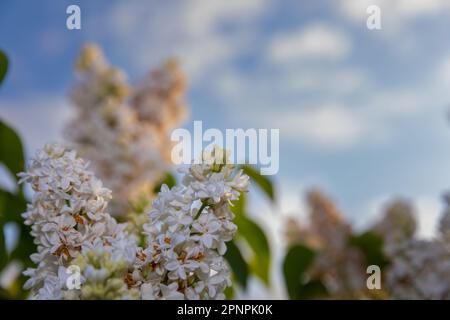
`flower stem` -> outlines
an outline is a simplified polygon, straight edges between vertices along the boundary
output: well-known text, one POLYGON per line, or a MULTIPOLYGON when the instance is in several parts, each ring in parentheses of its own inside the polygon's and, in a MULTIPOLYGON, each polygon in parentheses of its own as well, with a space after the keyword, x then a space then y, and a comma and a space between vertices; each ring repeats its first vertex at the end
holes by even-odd
POLYGON ((199 209, 194 219, 195 220, 197 220, 200 215, 205 207, 209 205, 205 202, 202 202, 202 206, 199 209))

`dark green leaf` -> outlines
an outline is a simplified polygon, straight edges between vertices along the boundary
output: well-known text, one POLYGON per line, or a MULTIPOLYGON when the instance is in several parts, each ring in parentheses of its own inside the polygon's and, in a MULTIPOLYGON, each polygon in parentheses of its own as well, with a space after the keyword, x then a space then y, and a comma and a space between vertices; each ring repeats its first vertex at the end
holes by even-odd
POLYGON ((275 201, 275 194, 273 184, 270 179, 266 176, 261 175, 258 170, 248 165, 244 165, 242 168, 245 174, 247 174, 251 179, 251 180, 255 182, 269 198, 271 201, 275 201))
POLYGON ((1 49, 0 51, 0 84, 1 84, 5 77, 8 69, 8 60, 6 55, 1 49))
POLYGON ((18 134, 12 128, 2 121, 0 119, 0 160, 9 170, 17 180, 17 173, 24 171, 24 156, 22 143, 20 138, 18 134))
POLYGON ((231 209, 236 216, 235 221, 238 228, 236 235, 246 241, 252 251, 252 258, 248 263, 252 272, 267 284, 269 283, 270 263, 271 256, 269 243, 265 234, 258 224, 257 224, 246 216, 246 194, 241 194, 240 198, 233 202, 231 209))
MULTIPOLYGON (((8 261, 15 259, 20 260, 25 265, 29 266, 31 261, 29 257, 36 249, 30 234, 30 227, 25 225, 21 216, 22 213, 26 211, 26 201, 21 194, 17 195, 4 190, 0 189, 0 219, 2 227, 1 236, 4 243, 4 235, 3 230, 4 224, 12 222, 20 226, 20 237, 16 247, 11 253, 10 257, 8 257, 8 261)), ((2 257, 6 255, 6 247, 2 251, 2 257)))
POLYGON ((11 222, 15 222, 20 224, 23 223, 21 216, 22 213, 26 211, 26 200, 20 195, 13 194, 7 191, 0 189, 0 216, 4 218, 4 223, 11 222))
POLYGON ((322 281, 318 280, 312 280, 300 285, 296 299, 307 300, 316 299, 320 299, 327 295, 328 291, 322 281))
POLYGON ((267 284, 269 284, 270 268, 271 255, 269 243, 264 232, 258 224, 244 215, 236 216, 235 222, 238 227, 238 236, 244 238, 252 250, 253 254, 252 260, 249 262, 252 272, 267 284))
POLYGON ((31 232, 31 228, 22 223, 20 226, 20 235, 19 240, 16 248, 12 252, 10 258, 12 260, 17 260, 21 261, 24 267, 29 267, 33 265, 32 260, 31 262, 30 255, 37 251, 36 246, 33 241, 34 240, 30 233, 31 232))
POLYGON ((231 211, 237 216, 242 216, 246 214, 245 209, 246 211, 246 194, 242 193, 239 198, 239 199, 232 202, 231 211))
POLYGON ((233 241, 227 242, 227 250, 225 254, 225 257, 229 263, 237 281, 241 286, 245 289, 247 285, 247 281, 249 274, 248 266, 241 253, 239 249, 233 241))
POLYGON ((314 251, 305 246, 301 245, 295 245, 289 249, 284 261, 283 268, 284 275, 286 287, 288 291, 289 297, 292 299, 300 299, 302 296, 302 287, 304 284, 304 274, 308 269, 312 263, 315 255, 314 251))
POLYGON ((3 218, 4 217, 0 216, 0 272, 6 266, 8 259, 7 253, 5 240, 4 233, 4 223, 3 218))
POLYGON ((377 265, 381 268, 388 264, 388 260, 383 252, 383 237, 375 232, 369 231, 358 235, 356 235, 350 238, 350 245, 354 246, 360 249, 363 253, 365 257, 366 261, 368 265, 377 265))
POLYGON ((233 286, 232 286, 225 288, 224 292, 225 296, 225 299, 228 300, 233 300, 234 298, 234 290, 233 286))

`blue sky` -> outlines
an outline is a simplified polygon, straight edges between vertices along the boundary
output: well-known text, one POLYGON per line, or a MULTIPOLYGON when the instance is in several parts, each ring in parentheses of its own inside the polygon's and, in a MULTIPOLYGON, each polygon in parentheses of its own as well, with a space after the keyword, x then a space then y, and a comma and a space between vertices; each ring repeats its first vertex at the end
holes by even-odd
MULTIPOLYGON (((447 119, 450 103, 450 5, 447 0, 349 0, 337 1, 325 0, 307 1, 239 0, 217 1, 208 0, 168 1, 45 1, 1 0, 0 5, 0 46, 10 55, 11 67, 7 80, 0 90, 0 115, 17 128, 22 135, 29 155, 46 142, 62 140, 61 132, 71 112, 67 97, 73 78, 73 62, 84 42, 91 41, 99 43, 112 63, 126 70, 132 83, 169 56, 178 57, 187 73, 189 81, 188 100, 192 116, 185 126, 190 129, 193 120, 203 120, 204 128, 280 128, 280 172, 274 178, 280 191, 280 212, 304 214, 301 195, 308 187, 317 186, 329 193, 351 220, 360 225, 369 223, 387 200, 399 196, 415 201, 426 235, 430 233, 441 208, 440 196, 449 188, 450 129, 447 119), (81 8, 82 30, 66 30, 66 6, 77 3, 81 8), (366 8, 371 3, 381 7, 382 30, 369 31, 366 27, 366 8)), ((254 211, 262 217, 267 210, 265 203, 254 201, 254 211)), ((268 222, 279 219, 271 215, 268 222)))

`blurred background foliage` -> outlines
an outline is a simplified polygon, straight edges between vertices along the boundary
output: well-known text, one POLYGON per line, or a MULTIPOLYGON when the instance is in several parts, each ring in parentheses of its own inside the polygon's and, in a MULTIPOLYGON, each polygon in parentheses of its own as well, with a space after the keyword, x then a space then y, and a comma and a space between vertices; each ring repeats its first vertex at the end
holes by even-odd
MULTIPOLYGON (((31 236, 29 227, 23 224, 21 213, 25 212, 27 201, 24 194, 23 185, 17 185, 16 190, 11 191, 0 188, 0 273, 5 282, 0 289, 0 298, 26 298, 26 293, 22 290, 22 286, 25 281, 25 277, 16 271, 31 266, 30 256, 36 249, 31 236), (11 239, 5 234, 5 230, 14 228, 17 230, 16 238, 19 239, 11 248, 11 239)), ((17 181, 17 173, 24 170, 25 159, 23 145, 19 136, 14 129, 0 119, 0 164, 4 166, 13 178, 17 181)), ((6 54, 0 49, 0 85, 5 78, 8 68, 8 59, 6 54)))

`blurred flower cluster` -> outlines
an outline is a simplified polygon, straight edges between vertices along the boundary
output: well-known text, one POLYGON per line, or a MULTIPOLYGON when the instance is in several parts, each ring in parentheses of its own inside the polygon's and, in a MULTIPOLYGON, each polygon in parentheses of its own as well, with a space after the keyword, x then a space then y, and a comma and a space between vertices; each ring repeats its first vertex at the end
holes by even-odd
POLYGON ((114 216, 127 214, 131 210, 130 203, 141 197, 150 197, 155 186, 163 177, 169 166, 171 143, 169 137, 170 131, 186 118, 187 112, 183 97, 186 85, 184 76, 175 60, 169 60, 159 69, 152 71, 141 83, 134 87, 127 84, 124 73, 109 64, 98 47, 94 45, 86 45, 76 63, 76 69, 79 80, 72 93, 72 100, 76 108, 76 113, 66 131, 66 136, 83 158, 90 161, 96 174, 114 194, 109 210, 114 216))
POLYGON ((450 244, 448 235, 450 231, 450 209, 449 197, 445 196, 447 208, 439 221, 439 229, 435 238, 431 240, 418 239, 415 235, 415 223, 414 218, 406 208, 394 207, 387 211, 385 220, 389 219, 393 222, 388 226, 384 220, 380 225, 385 241, 384 249, 391 262, 390 266, 386 272, 386 278, 387 288, 394 299, 450 299, 450 244))
MULTIPOLYGON (((450 299, 450 199, 447 195, 445 199, 447 208, 441 217, 437 236, 430 240, 420 239, 416 234, 416 221, 414 209, 411 204, 404 200, 396 200, 390 203, 379 221, 363 232, 354 231, 330 199, 320 191, 311 191, 306 198, 310 209, 309 224, 300 224, 296 218, 289 218, 286 224, 285 233, 287 241, 291 246, 292 252, 298 251, 298 246, 302 246, 311 253, 309 261, 306 255, 297 257, 305 260, 307 265, 302 275, 302 282, 297 294, 306 294, 305 298, 327 298, 340 299, 344 298, 373 299, 450 299), (367 269, 371 265, 379 266, 381 271, 381 288, 375 289, 369 288, 366 282, 369 276, 367 269), (313 283, 317 290, 308 290, 313 283)), ((295 290, 291 296, 296 294, 295 290)))
POLYGON ((296 220, 290 220, 288 224, 287 236, 289 243, 302 243, 316 251, 317 255, 308 273, 311 273, 308 276, 314 279, 322 279, 330 294, 336 297, 354 298, 362 291, 365 286, 365 271, 363 268, 363 258, 358 250, 348 245, 352 230, 350 225, 345 221, 343 216, 329 199, 319 191, 313 191, 308 194, 307 198, 310 209, 309 225, 305 226, 298 224, 296 220))

